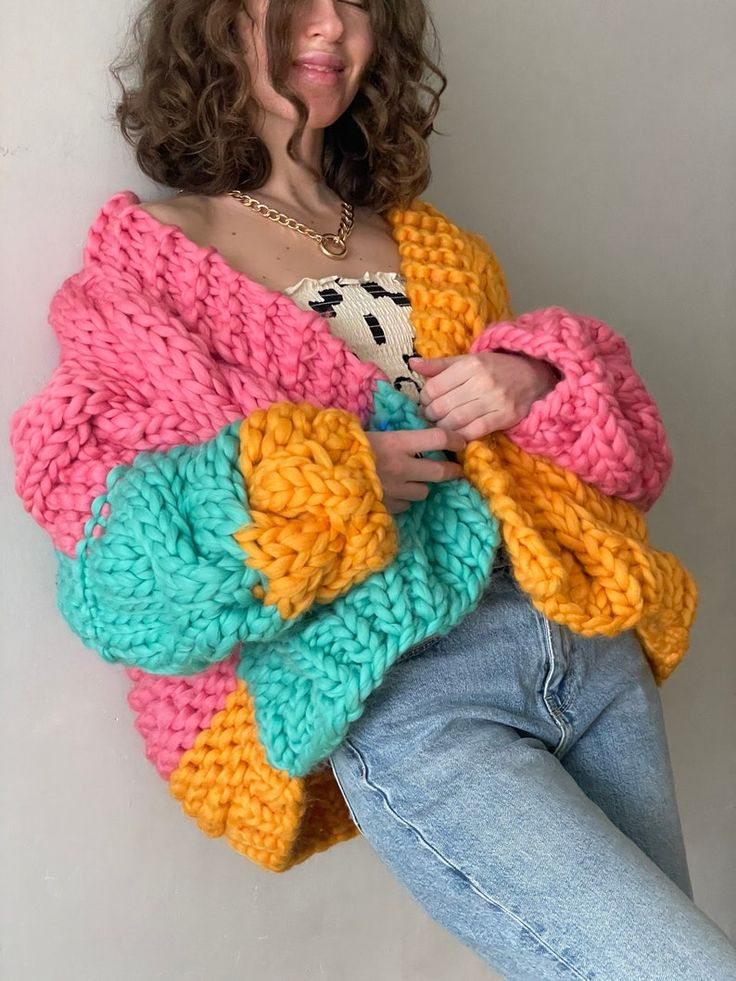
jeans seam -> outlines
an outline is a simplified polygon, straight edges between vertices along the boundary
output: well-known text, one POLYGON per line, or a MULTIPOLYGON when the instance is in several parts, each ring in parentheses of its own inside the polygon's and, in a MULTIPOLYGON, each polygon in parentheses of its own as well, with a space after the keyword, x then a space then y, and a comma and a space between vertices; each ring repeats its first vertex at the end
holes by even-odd
POLYGON ((552 706, 548 700, 549 683, 556 665, 554 647, 549 620, 537 610, 538 617, 541 624, 544 641, 549 662, 549 668, 544 679, 543 696, 544 704, 554 723, 560 731, 560 739, 552 754, 558 756, 568 743, 571 733, 569 725, 563 720, 562 716, 569 702, 556 708, 552 706))
POLYGON ((336 784, 344 801, 351 820, 360 833, 363 834, 362 830, 354 813, 351 805, 348 800, 334 764, 330 756, 329 761, 336 784))
POLYGON ((437 634, 414 646, 407 648, 400 656, 398 660, 409 660, 433 646, 443 637, 439 634, 437 634))
POLYGON ((575 976, 586 981, 591 981, 588 975, 582 974, 571 964, 554 950, 519 916, 484 891, 481 887, 470 875, 459 868, 428 840, 414 824, 401 816, 391 803, 386 792, 369 778, 367 761, 356 745, 346 738, 345 743, 358 759, 361 767, 361 779, 365 785, 377 793, 381 798, 385 807, 395 819, 415 833, 425 847, 433 853, 440 861, 466 881, 473 891, 487 903, 500 910, 517 923, 533 937, 535 941, 558 961, 570 969, 575 976))

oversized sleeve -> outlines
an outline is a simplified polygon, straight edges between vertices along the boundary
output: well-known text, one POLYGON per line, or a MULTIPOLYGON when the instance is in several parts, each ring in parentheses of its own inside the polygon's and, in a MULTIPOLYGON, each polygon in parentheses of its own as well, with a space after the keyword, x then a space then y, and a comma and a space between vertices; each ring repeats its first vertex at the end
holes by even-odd
POLYGON ((522 355, 547 362, 554 368, 558 379, 550 393, 533 403, 526 417, 504 433, 527 453, 542 455, 572 472, 607 495, 632 502, 646 512, 662 492, 672 470, 673 459, 663 422, 656 404, 633 365, 631 353, 625 339, 604 322, 554 305, 517 316, 511 306, 506 278, 497 257, 480 235, 470 233, 481 273, 479 286, 485 298, 487 327, 474 339, 469 352, 495 351, 522 355))
POLYGON ((288 397, 273 367, 218 366, 201 340, 156 299, 132 289, 107 294, 76 277, 68 279, 51 301, 50 320, 60 341, 61 361, 46 387, 15 413, 11 428, 18 492, 26 509, 49 534, 58 556, 58 602, 63 615, 79 637, 105 659, 164 675, 193 674, 228 656, 236 645, 279 636, 318 603, 327 603, 390 562, 397 549, 394 523, 385 508, 374 457, 357 413, 288 397))
POLYGON ((533 403, 527 415, 505 434, 524 451, 545 456, 563 468, 570 470, 605 494, 632 502, 646 512, 660 495, 672 470, 672 456, 659 410, 634 367, 627 342, 602 321, 554 306, 522 314, 514 320, 490 324, 471 346, 471 351, 499 351, 522 354, 551 363, 561 376, 550 392, 533 403))

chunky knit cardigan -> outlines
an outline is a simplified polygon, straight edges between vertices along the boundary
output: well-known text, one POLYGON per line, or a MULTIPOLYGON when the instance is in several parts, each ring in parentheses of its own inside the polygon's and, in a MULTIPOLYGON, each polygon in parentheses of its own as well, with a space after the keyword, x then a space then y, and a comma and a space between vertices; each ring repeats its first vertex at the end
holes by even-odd
POLYGON ((209 836, 223 835, 239 852, 272 871, 283 871, 356 833, 327 761, 399 655, 426 638, 444 635, 476 606, 490 576, 496 548, 502 537, 518 580, 540 612, 586 636, 636 629, 659 685, 685 654, 696 605, 695 584, 673 555, 651 547, 643 517, 669 478, 672 461, 659 413, 634 369, 626 342, 604 323, 555 306, 514 317, 502 271, 486 243, 419 199, 387 216, 400 251, 418 352, 424 358, 503 349, 545 359, 558 367, 562 379, 514 428, 471 443, 458 455, 466 478, 429 485, 429 497, 394 517, 387 512, 366 430, 426 427, 416 404, 395 389, 378 367, 355 356, 320 317, 232 269, 213 247, 200 247, 140 209, 137 195, 125 190, 107 200, 90 227, 81 269, 63 283, 52 299, 49 318, 60 343, 60 362, 46 388, 16 413, 12 427, 18 490, 27 509, 50 534, 58 557, 58 605, 73 630, 105 659, 125 665, 133 684, 129 698, 149 756, 185 810, 209 836))

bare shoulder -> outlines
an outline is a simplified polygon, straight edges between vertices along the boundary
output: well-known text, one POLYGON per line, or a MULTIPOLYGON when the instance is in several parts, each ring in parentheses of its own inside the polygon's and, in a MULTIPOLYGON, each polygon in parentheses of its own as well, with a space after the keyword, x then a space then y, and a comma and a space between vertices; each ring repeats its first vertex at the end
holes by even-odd
POLYGON ((207 212, 206 201, 201 196, 189 194, 179 194, 154 201, 141 201, 139 207, 158 220, 164 222, 179 223, 181 219, 203 219, 207 212))
POLYGON ((191 194, 181 194, 153 201, 141 201, 137 206, 162 224, 177 226, 186 237, 198 244, 208 244, 212 219, 212 202, 206 196, 191 194))

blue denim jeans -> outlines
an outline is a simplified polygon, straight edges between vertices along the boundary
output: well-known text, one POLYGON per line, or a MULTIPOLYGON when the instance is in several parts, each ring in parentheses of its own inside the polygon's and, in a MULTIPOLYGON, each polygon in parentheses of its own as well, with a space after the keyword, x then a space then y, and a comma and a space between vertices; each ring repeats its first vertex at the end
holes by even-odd
POLYGON ((499 548, 493 578, 478 607, 445 637, 426 641, 407 651, 393 666, 329 761, 355 823, 384 863, 428 914, 510 981, 581 978, 602 981, 725 981, 736 978, 736 950, 722 931, 694 904, 659 693, 640 644, 633 630, 612 638, 583 638, 543 617, 518 587, 505 552, 499 548))

